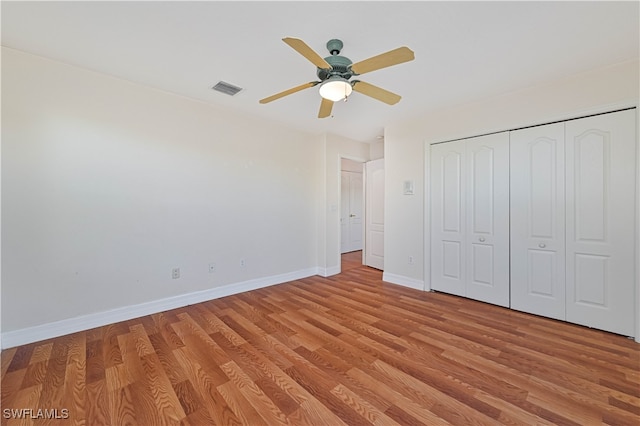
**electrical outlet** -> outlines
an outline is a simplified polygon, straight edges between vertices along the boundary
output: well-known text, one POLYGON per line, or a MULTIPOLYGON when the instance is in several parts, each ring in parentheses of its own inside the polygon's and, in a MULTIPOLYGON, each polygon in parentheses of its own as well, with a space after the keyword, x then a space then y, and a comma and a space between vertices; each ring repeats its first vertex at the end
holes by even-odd
POLYGON ((180 278, 180 268, 173 268, 171 273, 172 275, 172 279, 176 279, 180 278))
POLYGON ((209 273, 214 273, 216 270, 216 264, 214 263, 209 263, 209 273))
POLYGON ((246 262, 245 259, 240 259, 240 267, 244 268, 246 266, 246 262))

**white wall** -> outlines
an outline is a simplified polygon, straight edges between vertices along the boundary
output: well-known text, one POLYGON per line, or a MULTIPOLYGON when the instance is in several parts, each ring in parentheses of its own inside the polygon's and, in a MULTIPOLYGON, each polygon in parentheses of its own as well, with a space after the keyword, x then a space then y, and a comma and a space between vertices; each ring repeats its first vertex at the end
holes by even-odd
POLYGON ((375 160, 384 158, 384 142, 382 141, 378 141, 380 142, 375 142, 370 144, 370 160, 375 160))
POLYGON ((454 139, 576 117, 587 114, 601 112, 622 106, 633 106, 639 103, 639 61, 632 61, 576 75, 538 87, 534 87, 451 109, 427 113, 422 116, 389 126, 385 130, 384 154, 386 171, 385 192, 385 274, 423 281, 427 289, 429 284, 424 277, 430 275, 423 259, 428 258, 428 242, 425 238, 425 225, 428 221, 425 210, 425 178, 429 173, 425 160, 429 144, 454 139), (402 195, 402 184, 404 180, 415 180, 415 196, 402 195), (420 264, 408 265, 408 256, 413 256, 420 264))
POLYGON ((319 257, 317 232, 324 226, 319 213, 321 196, 338 203, 333 186, 325 195, 323 147, 331 148, 331 164, 338 166, 336 141, 288 129, 256 119, 243 117, 194 101, 9 49, 2 48, 2 326, 3 334, 64 320, 257 279, 316 273, 319 257), (181 267, 181 279, 171 279, 171 268, 181 267), (208 263, 216 262, 216 273, 208 273, 208 263), (240 259, 245 259, 246 267, 240 267, 240 259))

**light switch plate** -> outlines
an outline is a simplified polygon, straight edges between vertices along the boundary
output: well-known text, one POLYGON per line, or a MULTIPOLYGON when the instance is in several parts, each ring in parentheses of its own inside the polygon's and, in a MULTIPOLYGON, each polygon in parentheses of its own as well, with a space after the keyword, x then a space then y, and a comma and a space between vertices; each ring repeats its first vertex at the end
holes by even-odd
POLYGON ((405 180, 403 183, 403 191, 404 195, 414 195, 414 181, 412 180, 405 180))

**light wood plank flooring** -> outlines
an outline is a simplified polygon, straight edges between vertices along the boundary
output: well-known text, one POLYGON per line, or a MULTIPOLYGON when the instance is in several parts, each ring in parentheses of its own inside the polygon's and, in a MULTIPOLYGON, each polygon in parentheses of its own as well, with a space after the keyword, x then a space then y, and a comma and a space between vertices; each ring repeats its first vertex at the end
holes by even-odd
POLYGON ((360 265, 360 252, 344 255, 343 273, 330 278, 312 277, 3 351, 1 369, 2 424, 160 425, 165 424, 204 425, 394 425, 487 424, 640 425, 640 345, 627 338, 443 294, 421 292, 381 282, 382 272, 360 265), (38 409, 59 410, 52 413, 69 419, 38 420, 38 409), (28 419, 8 419, 12 410, 31 409, 28 419))

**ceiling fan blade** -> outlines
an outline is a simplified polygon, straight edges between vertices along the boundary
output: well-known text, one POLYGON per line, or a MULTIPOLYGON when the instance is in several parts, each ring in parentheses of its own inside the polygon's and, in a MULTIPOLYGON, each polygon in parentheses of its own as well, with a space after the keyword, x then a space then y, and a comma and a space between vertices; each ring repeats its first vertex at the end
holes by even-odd
POLYGON ((371 84, 365 82, 359 81, 355 81, 353 85, 353 90, 388 104, 393 105, 399 102, 401 98, 401 96, 371 84))
POLYGON ((284 91, 260 100, 259 103, 264 104, 268 103, 283 97, 308 88, 312 87, 318 84, 320 82, 309 82, 290 89, 284 91))
POLYGON ((286 43, 303 56, 319 68, 332 69, 331 65, 327 62, 318 54, 306 44, 303 40, 297 38, 287 37, 282 39, 286 43))
POLYGON ((395 65, 413 60, 415 56, 413 51, 407 47, 404 46, 356 63, 351 66, 351 70, 356 74, 360 75, 369 72, 395 65))
POLYGON ((323 98, 322 99, 318 115, 318 118, 325 118, 331 115, 332 109, 334 102, 330 100, 323 98))

